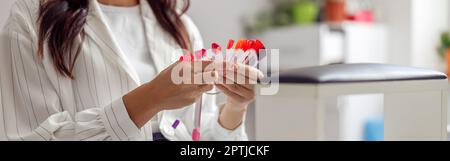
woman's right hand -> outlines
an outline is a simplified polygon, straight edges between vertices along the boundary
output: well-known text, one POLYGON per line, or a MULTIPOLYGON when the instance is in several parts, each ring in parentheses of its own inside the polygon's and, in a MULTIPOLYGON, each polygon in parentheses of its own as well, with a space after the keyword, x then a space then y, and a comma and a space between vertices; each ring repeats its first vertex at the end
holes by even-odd
POLYGON ((154 80, 139 87, 124 96, 123 101, 130 117, 139 128, 143 126, 154 116, 159 112, 163 110, 179 109, 192 104, 202 96, 202 94, 213 89, 214 83, 217 79, 217 73, 211 69, 207 70, 207 66, 212 62, 181 62, 181 61, 173 64, 161 72, 154 80), (198 79, 204 80, 204 83, 199 84, 187 83, 176 84, 172 79, 172 74, 181 68, 190 71, 191 80, 198 79), (197 66, 201 68, 193 68, 197 66), (212 78, 210 79, 202 79, 204 78, 212 78))

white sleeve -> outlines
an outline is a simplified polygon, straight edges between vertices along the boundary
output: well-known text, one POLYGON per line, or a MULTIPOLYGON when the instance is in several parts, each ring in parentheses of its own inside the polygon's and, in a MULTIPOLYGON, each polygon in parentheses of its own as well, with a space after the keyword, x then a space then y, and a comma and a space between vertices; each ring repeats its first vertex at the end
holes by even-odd
MULTIPOLYGON (((221 110, 217 105, 216 99, 216 95, 204 95, 204 105, 202 113, 202 119, 201 123, 202 125, 201 132, 202 136, 202 140, 230 141, 247 141, 248 137, 246 133, 244 123, 242 123, 239 127, 234 130, 228 130, 224 128, 219 122, 219 118, 221 110)), ((203 40, 201 34, 199 30, 190 17, 183 15, 182 19, 185 24, 188 31, 191 35, 190 36, 193 47, 194 50, 198 50, 204 48, 203 40)))
POLYGON ((13 7, 11 15, 7 23, 0 36, 0 140, 141 140, 142 136, 139 130, 129 117, 121 98, 113 101, 109 104, 103 107, 86 107, 87 110, 69 113, 66 109, 74 109, 77 107, 62 107, 61 95, 51 81, 48 75, 53 75, 44 66, 36 51, 37 46, 36 37, 36 32, 32 18, 27 15, 35 15, 29 13, 27 4, 34 1, 29 1, 19 0, 13 7))
POLYGON ((205 99, 202 117, 202 139, 208 140, 221 141, 248 141, 248 137, 245 130, 245 118, 241 125, 237 128, 233 130, 229 130, 224 128, 219 122, 219 118, 221 110, 216 103, 216 95, 203 95, 204 99, 205 99))

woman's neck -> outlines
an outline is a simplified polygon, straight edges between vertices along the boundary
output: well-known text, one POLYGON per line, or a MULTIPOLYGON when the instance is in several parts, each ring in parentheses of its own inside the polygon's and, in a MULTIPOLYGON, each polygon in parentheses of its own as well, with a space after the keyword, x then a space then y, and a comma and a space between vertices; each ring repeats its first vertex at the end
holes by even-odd
POLYGON ((122 7, 126 7, 135 6, 139 4, 139 0, 98 0, 99 3, 107 5, 122 7))

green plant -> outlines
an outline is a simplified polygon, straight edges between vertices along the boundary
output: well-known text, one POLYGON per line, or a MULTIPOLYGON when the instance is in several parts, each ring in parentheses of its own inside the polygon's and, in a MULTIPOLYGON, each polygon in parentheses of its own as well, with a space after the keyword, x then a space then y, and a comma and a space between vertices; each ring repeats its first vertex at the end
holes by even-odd
POLYGON ((293 4, 291 11, 292 13, 292 18, 295 24, 311 24, 315 22, 317 18, 319 11, 319 7, 316 3, 315 1, 309 0, 298 0, 297 2, 293 4))
POLYGON ((315 0, 281 0, 277 1, 272 1, 273 5, 271 9, 267 10, 263 10, 258 13, 252 19, 246 21, 244 27, 246 34, 250 35, 264 32, 266 30, 273 28, 281 27, 296 24, 308 24, 313 23, 317 18, 319 10, 318 6, 318 2, 315 0))
POLYGON ((450 48, 450 34, 449 32, 445 32, 441 34, 440 41, 440 46, 438 48, 438 54, 442 57, 440 58, 444 58, 448 48, 449 50, 450 48))

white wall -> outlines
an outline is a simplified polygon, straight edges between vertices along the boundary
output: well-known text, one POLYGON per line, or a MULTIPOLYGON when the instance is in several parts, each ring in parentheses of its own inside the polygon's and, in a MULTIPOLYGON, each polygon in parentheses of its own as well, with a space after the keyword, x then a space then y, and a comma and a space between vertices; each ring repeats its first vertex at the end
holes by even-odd
POLYGON ((439 42, 439 36, 441 32, 449 30, 449 17, 449 0, 375 0, 376 9, 378 10, 379 20, 388 27, 390 37, 389 46, 389 62, 395 64, 408 65, 431 68, 439 70, 443 70, 443 64, 436 52, 436 48, 439 42))
POLYGON ((388 61, 389 63, 405 65, 410 65, 411 63, 410 52, 411 54, 411 24, 412 26, 411 11, 412 13, 411 5, 412 7, 411 0, 374 0, 376 11, 377 9, 378 20, 385 24, 387 26, 389 35, 388 50, 388 61))
POLYGON ((1 0, 0 7, 0 26, 3 27, 4 23, 9 16, 10 10, 11 5, 13 4, 15 0, 1 0))
POLYGON ((436 51, 441 33, 449 30, 449 0, 431 0, 426 1, 422 0, 412 0, 413 3, 412 8, 413 11, 411 15, 412 19, 413 19, 412 24, 412 65, 422 67, 424 67, 442 70, 445 69, 441 59, 438 55, 436 51))
POLYGON ((237 39, 243 37, 244 33, 242 25, 243 18, 247 15, 253 15, 257 11, 261 9, 269 7, 271 3, 266 3, 270 0, 192 0, 192 5, 188 13, 193 19, 196 24, 199 28, 202 33, 204 39, 205 45, 209 45, 212 42, 216 42, 221 44, 225 44, 230 39, 237 39))

